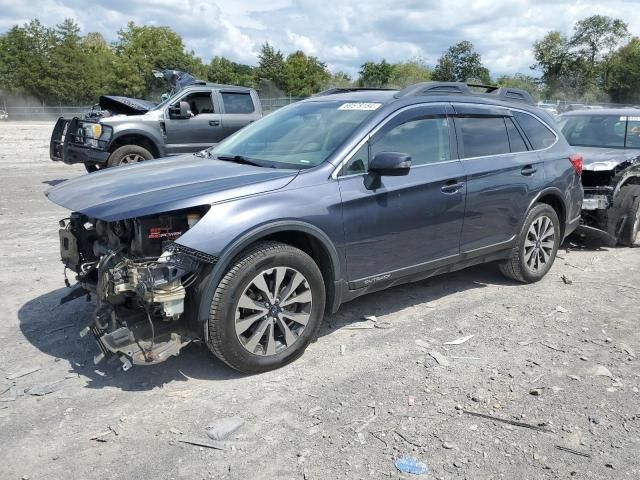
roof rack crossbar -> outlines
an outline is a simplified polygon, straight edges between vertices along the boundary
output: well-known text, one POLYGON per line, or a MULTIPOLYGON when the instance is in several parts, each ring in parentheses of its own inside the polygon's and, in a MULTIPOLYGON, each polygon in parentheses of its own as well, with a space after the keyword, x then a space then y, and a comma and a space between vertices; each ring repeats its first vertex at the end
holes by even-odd
POLYGON ((396 98, 411 96, 440 95, 457 95, 480 96, 487 98, 492 98, 508 102, 514 101, 524 103, 531 105, 536 105, 533 97, 525 90, 513 88, 479 84, 458 82, 423 82, 407 87, 396 94, 396 98), (478 93, 477 89, 485 89, 478 93))
POLYGON ((331 88, 317 93, 311 96, 315 97, 331 95, 336 94, 353 92, 366 91, 390 91, 395 90, 390 88, 356 87, 337 87, 335 88, 331 88))

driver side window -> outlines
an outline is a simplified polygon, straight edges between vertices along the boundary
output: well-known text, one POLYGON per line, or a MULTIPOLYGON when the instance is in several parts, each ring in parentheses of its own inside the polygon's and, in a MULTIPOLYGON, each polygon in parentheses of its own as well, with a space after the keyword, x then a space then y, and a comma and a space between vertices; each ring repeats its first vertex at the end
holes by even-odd
POLYGON ((189 103, 190 110, 194 117, 200 114, 215 113, 213 104, 211 94, 210 92, 193 92, 180 100, 189 103))

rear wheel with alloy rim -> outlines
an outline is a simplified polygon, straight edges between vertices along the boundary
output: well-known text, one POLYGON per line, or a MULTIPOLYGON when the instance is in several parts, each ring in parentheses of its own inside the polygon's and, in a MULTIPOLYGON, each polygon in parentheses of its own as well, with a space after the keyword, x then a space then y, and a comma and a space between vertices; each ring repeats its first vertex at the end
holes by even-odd
POLYGON ((500 265, 501 272, 509 278, 522 282, 529 283, 537 281, 544 277, 551 267, 555 259, 561 240, 561 229, 557 214, 553 208, 546 204, 537 204, 531 209, 526 218, 516 244, 513 248, 509 259, 500 265))
POLYGON ((262 242, 240 255, 223 278, 214 294, 208 325, 208 345, 215 355, 235 369, 248 373, 256 373, 278 368, 298 358, 315 336, 320 325, 324 311, 325 289, 321 272, 315 262, 305 253, 294 247, 276 242, 262 242))

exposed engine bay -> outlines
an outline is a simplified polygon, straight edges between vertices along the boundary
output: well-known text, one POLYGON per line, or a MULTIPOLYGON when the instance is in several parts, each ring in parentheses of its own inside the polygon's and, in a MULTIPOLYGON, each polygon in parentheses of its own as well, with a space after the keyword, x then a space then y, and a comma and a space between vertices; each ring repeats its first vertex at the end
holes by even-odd
POLYGON ((96 295, 96 307, 93 322, 81 332, 82 336, 93 332, 101 351, 94 359, 95 363, 118 356, 125 371, 133 365, 149 365, 164 361, 196 338, 195 329, 190 325, 185 306, 190 289, 194 286, 205 266, 215 262, 215 258, 172 243, 198 221, 205 212, 202 208, 185 211, 110 222, 93 219, 79 213, 73 213, 70 218, 61 220, 59 230, 62 261, 65 265, 65 282, 67 269, 76 273, 77 284, 69 295, 60 300, 64 303, 78 297, 96 295))

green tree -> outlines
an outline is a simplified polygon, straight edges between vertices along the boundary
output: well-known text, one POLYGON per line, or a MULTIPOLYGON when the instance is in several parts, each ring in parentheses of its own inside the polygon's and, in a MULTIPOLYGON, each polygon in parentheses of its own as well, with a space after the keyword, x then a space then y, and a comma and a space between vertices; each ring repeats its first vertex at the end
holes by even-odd
POLYGON ((223 57, 216 56, 212 59, 207 68, 206 78, 210 81, 217 83, 246 86, 254 86, 254 79, 253 68, 250 66, 233 62, 223 57))
POLYGON ((261 47, 261 50, 258 56, 258 65, 255 71, 256 81, 271 82, 277 89, 284 89, 285 85, 284 73, 285 67, 285 61, 284 56, 280 50, 277 50, 267 42, 261 47))
POLYGON ((350 75, 341 71, 339 71, 333 74, 332 74, 330 79, 327 83, 326 88, 337 88, 341 87, 344 88, 353 87, 354 83, 350 75))
POLYGON ((5 34, 0 37, 0 85, 6 90, 44 102, 51 96, 53 88, 54 70, 51 60, 51 50, 55 42, 55 38, 53 30, 44 26, 37 20, 33 20, 23 26, 14 26, 5 34))
POLYGON ((325 63, 321 62, 314 56, 307 56, 303 51, 296 51, 288 56, 285 62, 284 71, 284 89, 289 95, 298 96, 309 96, 321 90, 332 76, 328 71, 325 63))
POLYGON ((535 98, 540 98, 540 82, 535 78, 521 73, 517 73, 513 75, 503 75, 499 77, 496 82, 499 86, 522 89, 527 91, 535 98))
POLYGON ((376 88, 385 87, 389 83, 393 70, 393 65, 389 64, 384 58, 380 63, 371 62, 367 62, 362 65, 359 74, 358 84, 362 87, 369 87, 376 88))
POLYGON ((600 15, 593 15, 577 22, 574 27, 574 33, 570 41, 571 47, 575 49, 577 55, 583 58, 587 63, 590 80, 594 82, 598 71, 598 62, 602 62, 606 63, 613 49, 619 45, 623 40, 629 36, 628 27, 626 23, 621 20, 606 16, 600 15))
POLYGON ((625 103, 640 103, 640 39, 635 37, 613 54, 610 61, 610 70, 605 88, 613 101, 625 103))
POLYGON ((404 62, 400 62, 393 65, 393 69, 389 81, 389 86, 396 88, 403 88, 416 83, 429 81, 432 77, 432 72, 426 65, 422 59, 415 59, 404 62))
POLYGON ((155 86, 165 87, 156 80, 152 73, 152 69, 156 68, 163 69, 169 68, 183 70, 198 75, 199 72, 193 72, 194 68, 201 68, 192 52, 185 52, 182 37, 168 27, 148 26, 137 26, 134 22, 129 22, 126 28, 118 32, 118 40, 115 45, 115 68, 118 73, 114 82, 113 89, 123 95, 146 98, 150 96, 155 86))
POLYGON ((490 77, 489 70, 483 66, 480 54, 476 52, 472 43, 465 40, 450 47, 439 59, 433 73, 433 79, 439 81, 454 81, 465 82, 470 81, 475 82, 490 83, 490 77))

